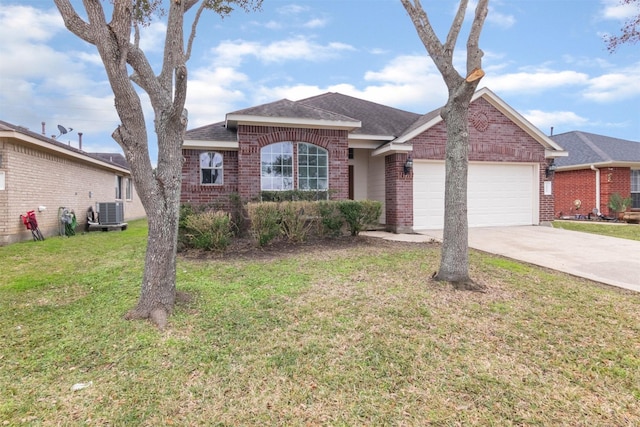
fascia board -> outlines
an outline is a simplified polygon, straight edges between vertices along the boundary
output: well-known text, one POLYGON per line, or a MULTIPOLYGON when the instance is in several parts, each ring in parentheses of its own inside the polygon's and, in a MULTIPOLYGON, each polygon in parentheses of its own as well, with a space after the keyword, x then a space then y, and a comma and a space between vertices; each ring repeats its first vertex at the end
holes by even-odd
POLYGON ((120 172, 126 174, 131 174, 130 170, 125 168, 108 163, 92 157, 88 155, 69 150, 58 146, 21 133, 13 130, 8 131, 0 131, 0 138, 7 138, 16 140, 33 145, 50 152, 54 152, 62 156, 72 158, 99 166, 111 170, 120 172))
POLYGON ((239 145, 238 141, 225 141, 203 140, 184 140, 182 148, 185 149, 209 149, 232 150, 239 150, 239 145))
POLYGON ((563 150, 561 151, 554 151, 546 149, 545 150, 545 158, 549 158, 566 157, 568 156, 568 152, 563 150))
POLYGON ((350 131, 361 127, 361 121, 347 121, 325 120, 303 118, 285 117, 275 117, 253 116, 229 114, 226 119, 227 127, 234 127, 238 125, 277 126, 300 128, 326 128, 344 130, 350 131))
POLYGON ((399 153, 408 153, 413 151, 413 146, 410 144, 400 144, 390 143, 383 146, 373 151, 371 155, 373 157, 384 155, 387 155, 399 153))
POLYGON ((409 141, 426 131, 437 124, 443 120, 441 116, 438 115, 419 127, 410 132, 399 137, 395 142, 400 143, 404 143, 409 141))
POLYGON ((609 161, 605 162, 589 163, 574 165, 558 166, 556 171, 566 171, 579 170, 590 169, 592 166, 599 169, 607 168, 622 167, 626 167, 634 169, 640 169, 640 162, 609 161))

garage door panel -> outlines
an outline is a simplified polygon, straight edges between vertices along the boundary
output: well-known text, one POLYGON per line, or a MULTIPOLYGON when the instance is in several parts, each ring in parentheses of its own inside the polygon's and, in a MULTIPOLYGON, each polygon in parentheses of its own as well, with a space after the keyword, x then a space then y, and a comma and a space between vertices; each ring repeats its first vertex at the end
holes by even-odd
MULTIPOLYGON (((534 164, 470 164, 468 175, 468 209, 469 226, 525 225, 534 223, 536 204, 534 203, 535 185, 534 164)), ((422 163, 415 160, 414 165, 414 229, 442 228, 444 220, 444 181, 445 171, 444 163, 422 163)))

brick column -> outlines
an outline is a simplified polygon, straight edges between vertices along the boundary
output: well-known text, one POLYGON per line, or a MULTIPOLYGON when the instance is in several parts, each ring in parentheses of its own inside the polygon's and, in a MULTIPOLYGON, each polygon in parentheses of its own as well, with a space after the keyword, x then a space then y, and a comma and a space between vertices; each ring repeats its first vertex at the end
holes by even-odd
POLYGON ((410 171, 408 175, 404 175, 404 165, 408 157, 406 153, 398 153, 389 155, 385 157, 385 188, 386 226, 388 230, 397 233, 409 233, 413 232, 413 170, 410 171))

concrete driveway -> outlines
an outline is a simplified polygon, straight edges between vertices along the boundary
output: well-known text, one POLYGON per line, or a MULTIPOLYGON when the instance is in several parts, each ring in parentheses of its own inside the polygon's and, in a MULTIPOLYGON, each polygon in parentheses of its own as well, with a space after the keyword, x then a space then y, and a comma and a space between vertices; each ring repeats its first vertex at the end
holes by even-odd
MULTIPOLYGON (((469 228, 469 246, 472 248, 564 272, 613 286, 640 292, 640 241, 636 241, 565 230, 544 226, 515 226, 505 227, 469 228)), ((370 232, 365 234, 396 240, 417 241, 442 240, 442 230, 428 230, 412 235, 394 235, 390 233, 370 232)))

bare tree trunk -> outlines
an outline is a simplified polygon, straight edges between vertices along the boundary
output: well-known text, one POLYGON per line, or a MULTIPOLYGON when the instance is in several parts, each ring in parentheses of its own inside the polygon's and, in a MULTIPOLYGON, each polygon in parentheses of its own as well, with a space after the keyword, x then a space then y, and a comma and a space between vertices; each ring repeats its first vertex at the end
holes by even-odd
MULTIPOLYGON (((445 166, 445 211, 441 262, 436 279, 451 282, 458 286, 471 282, 468 272, 468 225, 467 190, 469 142, 468 131, 468 100, 471 96, 464 93, 457 95, 455 93, 450 95, 449 101, 441 112, 447 128, 447 136, 445 166)), ((461 84, 460 91, 467 93, 470 89, 461 84)))
POLYGON ((443 241, 440 267, 435 279, 451 282, 456 288, 478 290, 483 288, 473 283, 468 274, 468 232, 467 199, 468 156, 469 146, 468 113, 470 101, 484 73, 481 68, 481 60, 483 53, 478 46, 479 38, 488 10, 488 0, 478 0, 474 17, 467 41, 467 63, 466 78, 462 77, 453 65, 453 54, 459 34, 463 24, 469 0, 460 0, 458 9, 444 43, 437 36, 419 0, 400 0, 408 13, 424 46, 440 72, 448 88, 449 94, 447 104, 441 111, 441 115, 446 125, 447 133, 445 168, 445 203, 443 241))

